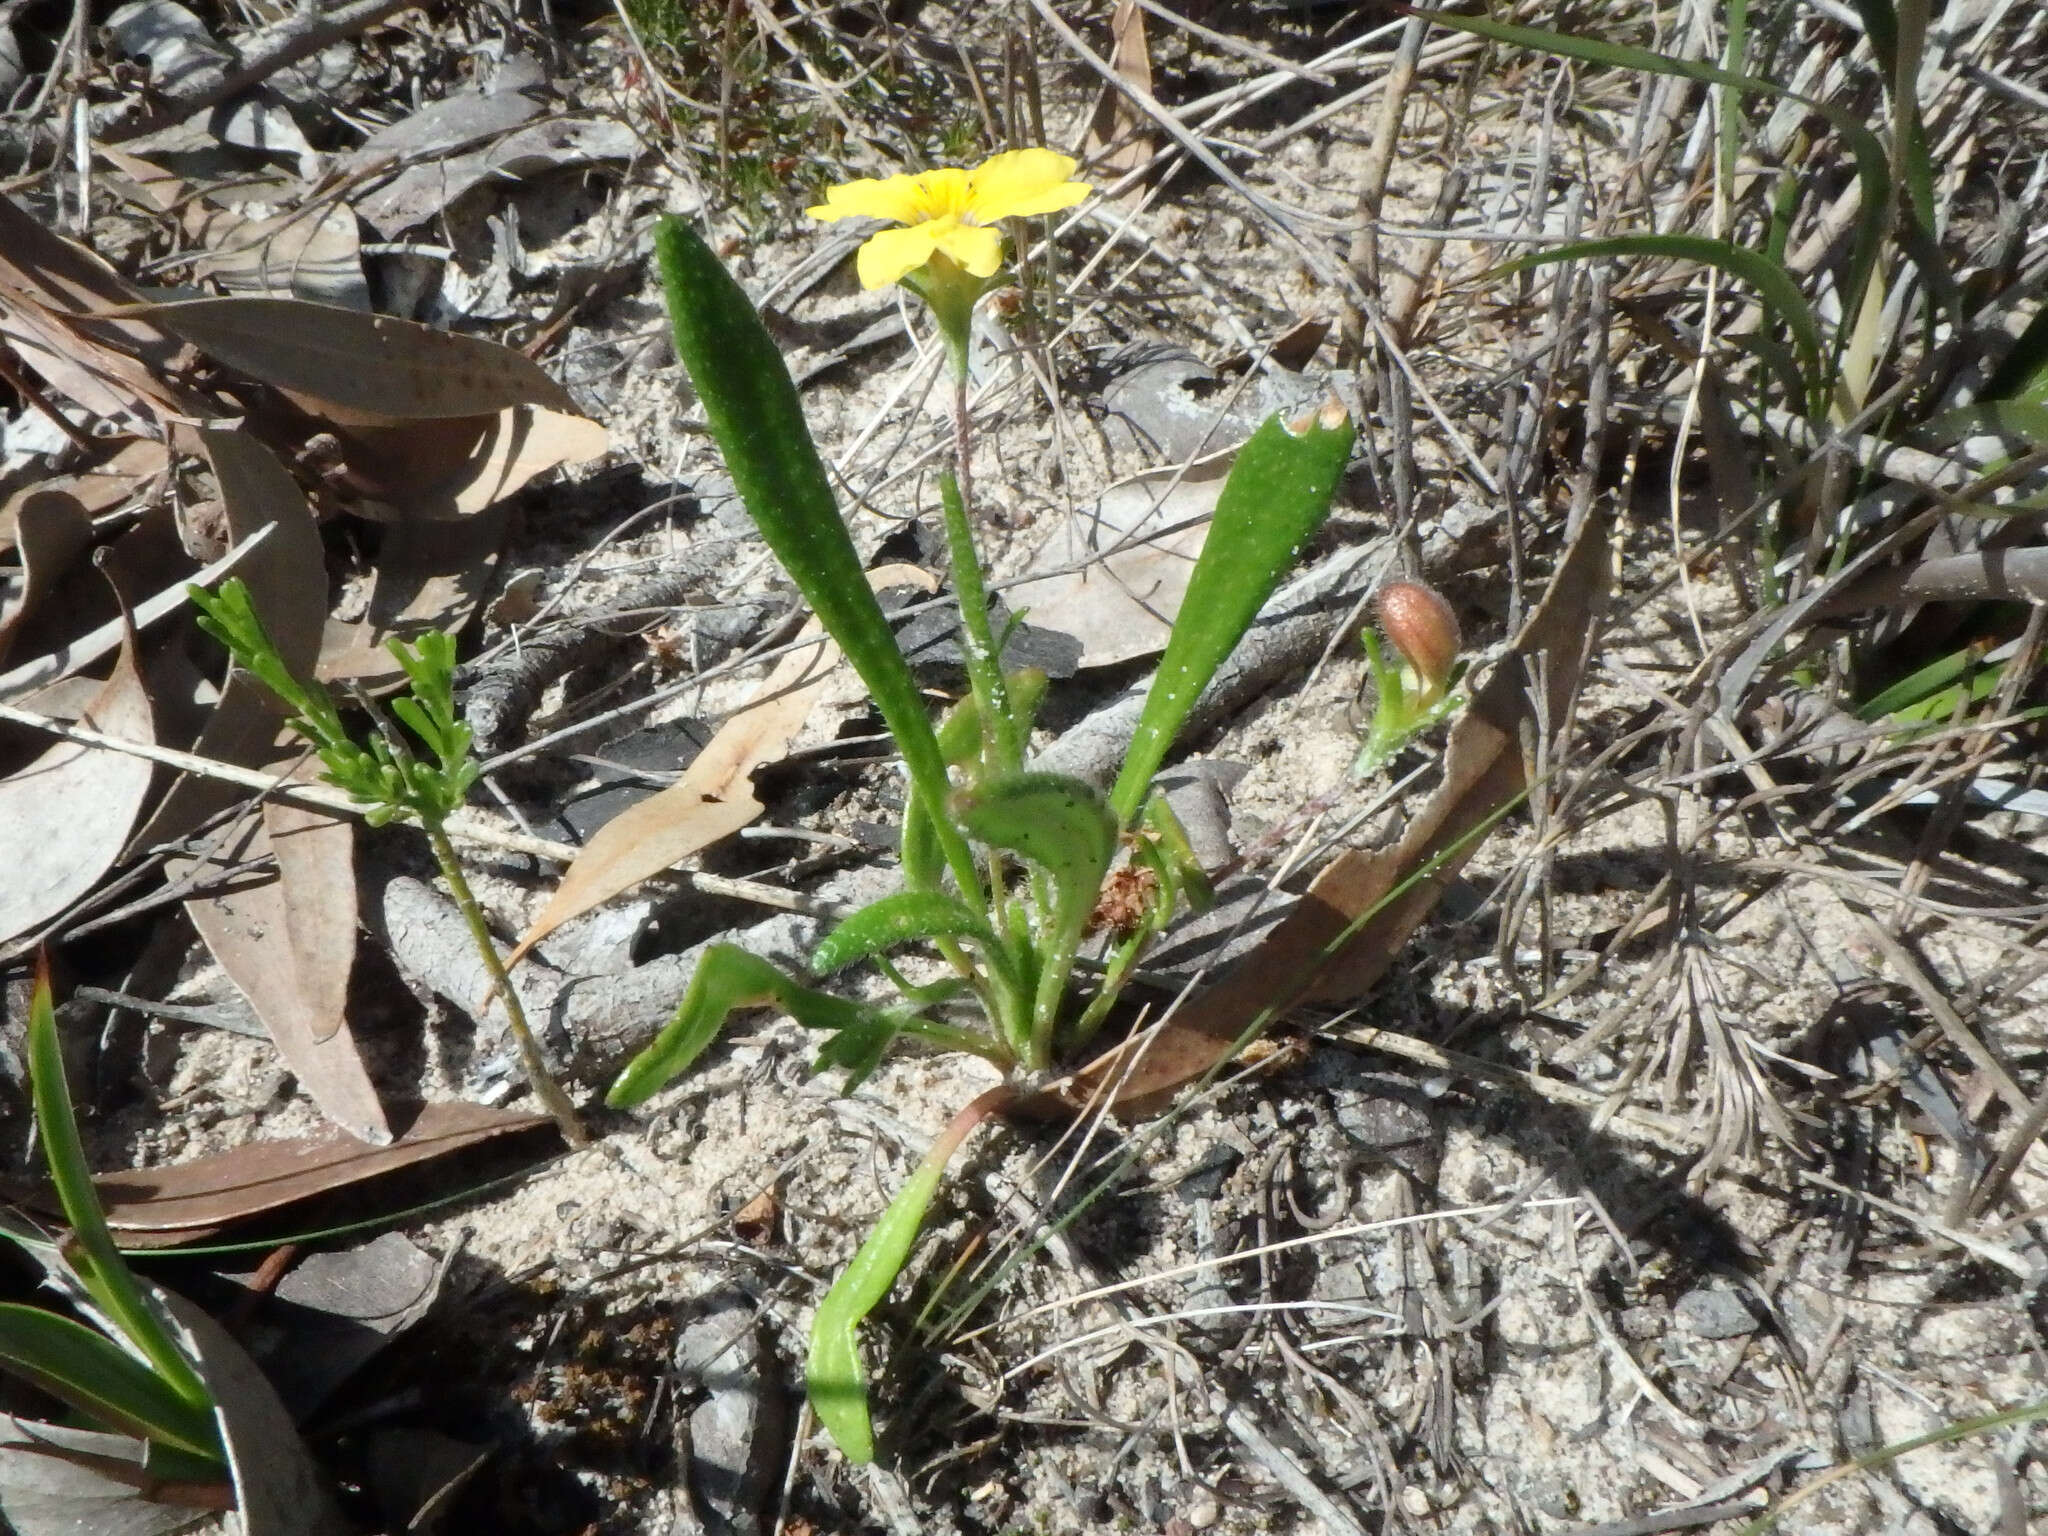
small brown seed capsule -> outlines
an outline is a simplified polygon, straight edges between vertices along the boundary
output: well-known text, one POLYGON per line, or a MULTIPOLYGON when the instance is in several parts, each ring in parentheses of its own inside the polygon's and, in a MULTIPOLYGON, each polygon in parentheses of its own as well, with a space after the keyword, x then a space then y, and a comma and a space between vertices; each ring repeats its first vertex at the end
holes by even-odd
POLYGON ((1432 695, 1440 692, 1446 685, 1462 645, 1457 618, 1447 601, 1434 589, 1422 583, 1404 580, 1387 583, 1377 597, 1378 626, 1432 695))

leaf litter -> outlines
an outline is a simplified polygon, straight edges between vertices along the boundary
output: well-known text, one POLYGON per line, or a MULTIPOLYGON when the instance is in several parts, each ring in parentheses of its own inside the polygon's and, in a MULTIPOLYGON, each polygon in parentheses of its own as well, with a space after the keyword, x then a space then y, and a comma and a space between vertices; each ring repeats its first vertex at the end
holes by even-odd
MULTIPOLYGON (((1314 12, 934 15, 959 22, 964 130, 1087 132, 1125 197, 1034 272, 1020 331, 1071 319, 1097 351, 1138 340, 1202 354, 1150 373, 1029 374, 1044 353, 992 348, 989 432, 1016 577, 1105 546, 1091 509, 1118 479, 1155 491, 1200 444, 1164 442, 1250 369, 1252 390, 1285 389, 1254 343, 1302 331, 1351 301, 1336 273, 1386 261, 1388 330, 1404 347, 1341 360, 1384 435, 1368 446, 1331 539, 1446 586, 1469 631, 1489 638, 1487 683, 1433 773, 1404 790, 1346 784, 1359 666, 1334 616, 1290 639, 1281 676, 1235 696, 1204 750, 1225 781, 1240 880, 1255 889, 1298 844, 1307 859, 1264 899, 1295 914, 1170 1019, 1222 1025, 1159 1084, 1217 1066, 1233 979, 1251 1002, 1433 856, 1453 854, 1325 975, 1353 1019, 1164 1118, 1095 1133, 1135 1159, 1119 1198, 1047 1239, 1042 1212, 1094 1176, 1039 1171, 1030 1130, 982 1155, 932 1237, 931 1290, 956 1258, 1044 1246, 1009 1283, 1019 1302, 1142 1279, 1144 1302, 980 1319, 1002 1330, 969 1404, 906 1412, 920 1387, 910 1313, 894 1319, 905 1459, 862 1489, 799 1446, 794 1470, 750 1468, 734 1523, 1478 1529, 1485 1520, 1665 1522, 1785 1486, 1787 1469, 1930 1428, 1928 1402, 1957 1418, 2024 1390, 2024 1319, 1941 1242, 1946 1149, 1920 1154, 1878 1053, 1849 1049, 1831 1000, 1876 978, 1885 1034, 1912 1041, 1917 1101, 1961 1106, 2013 1185, 2016 1211, 2040 1203, 2025 1116, 1970 1091, 1979 1035, 2038 1094, 2037 820, 1985 811, 1975 788, 2033 783, 2022 711, 2037 696, 2025 663, 1961 691, 1918 741, 1814 713, 1825 674, 1783 652, 1833 599, 1982 603, 1941 583, 2008 557, 1929 543, 1925 524, 1779 610, 1789 621, 1711 653, 1754 613, 1761 556, 1705 522, 1680 474, 1667 508, 1649 483, 1682 455, 1683 374, 1664 362, 1660 318, 1701 303, 1679 271, 1531 274, 1517 294, 1460 285, 1591 214, 1616 233, 1686 205, 1675 172, 1698 96, 1628 123, 1639 81, 1588 66, 1569 115, 1473 39, 1369 35, 1314 12), (1776 1363, 1754 1335, 1692 1332, 1710 1276, 1766 1277, 1776 1363), (1790 1119, 1712 1167, 1743 1102, 1780 1098, 1841 1128, 1838 1158, 1790 1119), (1590 593, 1612 569, 1618 602, 1586 668, 1568 643, 1510 646, 1534 624, 1595 636, 1590 593), (1419 61, 1453 131, 1426 150, 1397 58, 1419 61), (1393 97, 1396 142, 1371 207, 1386 230, 1351 222, 1393 97), (1595 553, 1562 537, 1566 501, 1621 514, 1595 553), (1091 1351, 1103 1308, 1158 1355, 1091 1351), (1243 147, 1177 179, 1189 130, 1243 147), (1202 1374, 1219 1337, 1280 1368, 1202 1374), (1094 55, 1101 89, 1059 77, 1087 59, 1046 23, 1057 17, 1094 55), (1165 1317, 1193 1294, 1245 1322, 1165 1317), (1874 952, 1858 924, 1875 920, 1909 960, 1874 952), (1238 1257, 1260 1235, 1301 1242, 1275 1257, 1238 1257)), ((557 312, 552 285, 633 247, 636 209, 710 203, 754 291, 769 295, 791 350, 826 358, 870 323, 777 201, 816 143, 780 160, 763 102, 931 128, 917 21, 803 52, 815 20, 736 13, 709 47, 604 23, 546 83, 511 46, 494 81, 459 64, 449 37, 391 7, 337 7, 345 132, 281 75, 276 91, 206 100, 198 137, 262 187, 242 208, 201 161, 134 144, 136 124, 214 89, 233 38, 138 8, 197 49, 184 76, 153 81, 167 107, 108 88, 91 118, 136 152, 104 160, 153 197, 175 162, 204 216, 94 188, 88 239, 47 185, 0 209, 0 324, 41 398, 20 407, 60 449, 0 461, 17 550, 0 606, 15 683, 87 690, 122 662, 122 629, 53 606, 86 552, 171 492, 182 533, 216 502, 224 531, 137 589, 139 654, 129 660, 172 737, 205 757, 278 771, 275 729, 178 616, 182 583, 236 554, 317 666, 372 693, 397 681, 380 641, 474 622, 506 550, 540 574, 540 618, 484 623, 484 643, 516 650, 713 535, 709 465, 666 370, 643 290, 557 312), (540 367, 461 316, 463 283, 503 295, 544 340, 540 367), (855 56, 907 72, 876 98, 815 87, 855 56), (315 266, 378 313, 304 303, 315 266)), ((466 1318, 421 1325, 457 1368, 433 1385, 520 1405, 587 1480, 572 1496, 546 1455, 501 1461, 503 1488, 541 1493, 610 1530, 664 1529, 708 1483, 670 1431, 693 1403, 648 1402, 670 1362, 661 1327, 688 1297, 739 1282, 769 1354, 788 1353, 812 1291, 945 1117, 985 1082, 917 1056, 890 1063, 855 1099, 800 1081, 788 1029, 765 1020, 645 1125, 612 1125, 603 1166, 568 1164, 417 1234, 466 1270, 466 1318), (782 1220, 764 1234, 731 1214, 774 1190, 782 1220)), ((87 928, 202 854, 225 873, 179 899, 197 908, 272 892, 212 967, 186 938, 163 989, 195 1000, 240 981, 295 996, 300 1059, 334 1049, 352 1098, 295 1063, 281 1080, 269 1046, 160 1021, 107 1037, 107 1159, 191 1168, 260 1211, 260 1164, 207 1165, 312 1132, 308 1097, 375 1132, 423 1087, 453 1103, 504 1090, 474 975, 446 975, 424 1007, 392 983, 401 905, 438 930, 455 916, 396 832, 300 858, 279 806, 120 758, 147 785, 119 844, 51 917, 87 928)), ((762 639, 761 574, 710 561, 699 590, 547 693, 493 772, 494 803, 543 822, 609 743, 665 711, 722 721, 731 747, 592 838, 586 908, 687 855, 828 911, 897 807, 838 681, 781 713, 730 659, 762 639)), ((695 947, 736 929, 744 943, 802 953, 815 922, 762 918, 656 879, 651 920, 603 977, 543 966, 519 974, 589 1083, 653 1030, 695 947)), ((931 442, 898 351, 804 376, 852 501, 895 515, 918 501, 918 458, 931 442)), ((1852 1512, 1787 1529, 1858 1530, 1915 1502, 1969 1527, 2046 1502, 2025 1457, 1918 1452, 1852 1512)), ((1079 751, 1146 650, 1134 609, 1011 589, 1032 624, 1078 634, 1100 673, 1054 693, 1079 751)), ((1930 52, 1950 121, 2037 132, 2004 86, 2038 74, 2011 17, 1930 52)), ((479 849, 478 882, 500 932, 537 929, 571 891, 562 860, 479 849)), ((1837 18, 1802 18, 1814 89, 1859 89, 1862 44, 1837 18)), ((1769 479, 1821 473, 1766 415, 1716 439, 1769 479)), ((2031 195, 1997 179, 1964 130, 1945 196, 2031 195)), ((118 975, 120 926, 54 935, 85 974, 118 975)), ((1176 552, 1106 586, 1165 604, 1176 552)), ((1932 617, 2011 643, 2013 609, 1932 617)), ((353 1142, 325 1176, 350 1181, 388 1149, 353 1142)), ((1973 292, 2038 258, 2021 238, 1973 292)), ((2038 518, 2005 514, 2024 570, 2038 518)))

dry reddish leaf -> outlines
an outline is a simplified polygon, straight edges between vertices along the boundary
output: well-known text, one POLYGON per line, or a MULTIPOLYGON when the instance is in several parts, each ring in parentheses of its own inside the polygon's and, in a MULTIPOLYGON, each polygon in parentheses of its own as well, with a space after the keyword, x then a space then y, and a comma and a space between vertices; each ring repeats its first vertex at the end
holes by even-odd
MULTIPOLYGON (((822 636, 814 619, 799 638, 819 636, 815 645, 801 645, 784 657, 748 703, 727 719, 678 782, 631 807, 599 829, 567 871, 551 900, 506 960, 511 966, 556 928, 751 823, 764 809, 751 790, 753 769, 776 759, 808 716, 841 657, 837 645, 822 636)), ((916 567, 892 564, 867 573, 876 590, 910 583, 935 591, 934 578, 916 567)))
POLYGON ((91 518, 75 496, 63 490, 32 489, 0 510, 0 549, 11 543, 19 552, 22 572, 11 597, 0 591, 0 661, 4 661, 17 631, 90 546, 91 518))
POLYGON ((188 205, 184 225, 187 235, 204 253, 194 261, 195 278, 212 280, 230 295, 281 296, 368 312, 370 304, 355 216, 344 204, 318 204, 261 219, 197 202, 188 205))
MULTIPOLYGON (((347 991, 358 938, 351 820, 272 801, 238 827, 211 861, 172 860, 170 878, 216 879, 231 868, 275 856, 276 874, 242 879, 230 889, 185 902, 186 911, 217 962, 248 1000, 279 1052, 324 1115, 362 1140, 381 1144, 391 1140, 389 1125, 346 1022, 347 991)), ((302 777, 311 778, 313 765, 302 764, 302 777)))
MULTIPOLYGON (((213 467, 233 548, 262 537, 236 569, 249 587, 254 607, 288 668, 297 676, 307 676, 318 658, 326 612, 326 557, 311 512, 296 483, 267 448, 242 431, 201 430, 198 443, 213 467)), ((209 759, 255 769, 274 757, 280 711, 268 689, 238 669, 227 668, 227 682, 191 750, 209 759)), ((242 789, 213 778, 183 774, 134 839, 139 849, 180 837, 243 795, 242 789)))
POLYGON ((1560 562, 1541 604, 1454 725, 1446 746, 1444 782, 1393 849, 1345 852, 1318 876, 1300 902, 1226 977, 1182 1006, 1162 1027, 1108 1051, 1052 1091, 1070 1104, 1086 1102, 1107 1083, 1117 1083, 1115 1103, 1121 1112, 1145 1114, 1215 1065, 1262 1010, 1310 1001, 1353 1002, 1377 981, 1478 846, 1476 832, 1524 792, 1521 734, 1534 720, 1530 678, 1542 676, 1548 720, 1566 721, 1606 603, 1612 576, 1610 511, 1590 515, 1560 562), (1434 868, 1345 937, 1346 931, 1407 878, 1435 862, 1434 868), (1127 1076, 1122 1074, 1133 1053, 1140 1057, 1127 1076))
POLYGON ((1005 597, 1035 625, 1071 634, 1082 642, 1081 666, 1115 665, 1163 650, 1233 460, 1235 450, 1198 459, 1188 466, 1145 471, 1106 488, 1092 515, 1068 520, 1035 554, 1026 570, 1052 573, 1024 578, 1005 597))
POLYGON ((494 415, 416 421, 397 427, 339 427, 336 434, 344 445, 351 484, 367 498, 358 508, 367 515, 391 518, 449 519, 474 515, 517 491, 536 475, 565 463, 583 462, 607 451, 607 429, 585 417, 534 405, 520 405, 494 415))
POLYGON ((780 1217, 779 1200, 773 1188, 761 1191, 745 1203, 732 1217, 734 1231, 743 1241, 758 1247, 774 1241, 780 1217))
POLYGON ((551 1125, 546 1116, 458 1101, 426 1105, 402 1137, 383 1145, 371 1145, 336 1127, 309 1137, 251 1142, 222 1153, 160 1168, 123 1170, 98 1176, 95 1182, 109 1222, 125 1246, 163 1246, 198 1241, 229 1226, 402 1169, 413 1167, 500 1137, 551 1125))
POLYGON ((351 682, 374 692, 399 684, 404 676, 384 643, 391 637, 411 639, 427 629, 458 630, 465 624, 491 583, 507 522, 503 506, 455 521, 409 521, 388 526, 379 553, 366 613, 359 620, 326 619, 316 673, 325 682, 351 682))
POLYGON ((95 517, 151 493, 151 487, 167 479, 170 461, 166 445, 153 439, 130 439, 102 463, 74 473, 53 477, 18 490, 0 507, 0 554, 14 548, 13 528, 19 505, 32 496, 60 492, 71 496, 89 516, 95 517))
MULTIPOLYGON (((154 769, 149 761, 118 751, 61 741, 0 783, 0 932, 0 941, 37 929, 92 890, 117 861, 148 798, 154 769)), ((120 644, 112 674, 95 692, 80 722, 112 736, 145 744, 155 743, 153 711, 136 661, 132 635, 120 644)))
MULTIPOLYGON (((1152 123, 1123 92, 1106 85, 1093 111, 1081 153, 1092 168, 1106 175, 1119 175, 1149 164, 1154 152, 1152 123)), ((1149 96, 1153 87, 1143 10, 1135 0, 1118 0, 1110 21, 1112 40, 1111 67, 1119 77, 1149 96)), ((1134 204, 1143 200, 1143 188, 1134 186, 1123 194, 1124 200, 1134 204)))
POLYGON ((518 405, 538 405, 574 415, 575 401, 546 372, 519 352, 479 338, 457 335, 413 322, 289 298, 231 297, 135 306, 129 313, 178 335, 220 363, 283 392, 312 413, 346 425, 387 425, 423 419, 490 416, 518 405))
POLYGON ((171 383, 189 356, 183 343, 146 319, 104 312, 136 303, 141 296, 94 254, 54 233, 9 199, 0 196, 0 332, 43 379, 86 410, 103 417, 153 420, 164 414, 204 415, 203 403, 171 383))

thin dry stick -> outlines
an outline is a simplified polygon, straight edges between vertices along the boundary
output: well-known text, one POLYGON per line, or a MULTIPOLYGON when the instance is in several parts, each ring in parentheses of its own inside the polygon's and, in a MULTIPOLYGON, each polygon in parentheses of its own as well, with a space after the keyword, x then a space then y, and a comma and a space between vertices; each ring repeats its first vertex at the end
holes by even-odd
POLYGON ((1851 906, 1864 934, 1882 953, 1886 961, 1916 995, 1945 1034, 1989 1080, 2016 1113, 2023 1117, 2031 1115, 2034 1105, 1986 1044, 1967 1025, 1902 942, 1867 912, 1851 906))
MULTIPOLYGON (((330 812, 359 815, 368 809, 344 792, 329 786, 280 782, 275 776, 182 751, 129 740, 1 703, 0 718, 82 745, 109 749, 253 790, 266 797, 330 812)), ((767 884, 675 868, 666 873, 709 895, 728 897, 811 916, 839 916, 841 907, 767 884)), ((444 831, 458 841, 570 864, 585 851, 574 845, 500 830, 467 813, 449 819, 444 831)))

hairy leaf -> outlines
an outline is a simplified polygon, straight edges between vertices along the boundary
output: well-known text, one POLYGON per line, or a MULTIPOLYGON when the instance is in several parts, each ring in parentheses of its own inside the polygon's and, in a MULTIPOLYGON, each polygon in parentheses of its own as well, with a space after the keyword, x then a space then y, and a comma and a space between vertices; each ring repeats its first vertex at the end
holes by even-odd
MULTIPOLYGON (((747 297, 702 239, 683 221, 667 216, 656 226, 655 247, 678 353, 702 401, 711 430, 748 512, 775 555, 862 678, 903 756, 913 783, 928 805, 943 803, 946 770, 921 695, 862 569, 780 352, 747 297)), ((978 890, 971 857, 956 833, 941 824, 936 830, 947 861, 964 893, 978 890)))
POLYGON ((1227 481, 1111 797, 1118 825, 1129 825, 1143 805, 1157 771, 1199 697, 1303 547, 1324 521, 1354 438, 1353 426, 1335 401, 1292 429, 1276 416, 1268 419, 1240 450, 1227 481))
POLYGON ((712 1043, 732 1011, 773 1003, 806 1027, 834 1031, 872 1027, 879 1011, 801 985, 768 961, 730 944, 717 944, 704 951, 676 1013, 652 1043, 630 1062, 607 1094, 607 1103, 618 1108, 641 1103, 689 1066, 712 1043))

